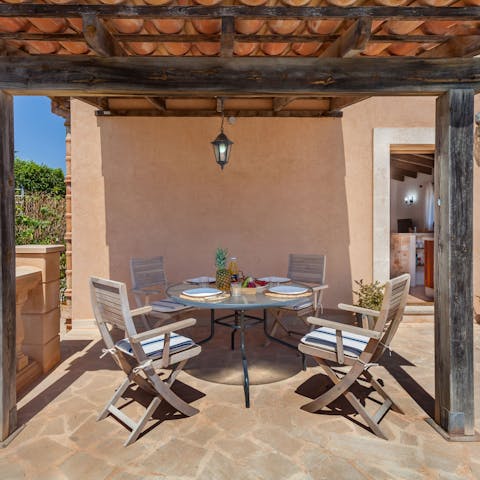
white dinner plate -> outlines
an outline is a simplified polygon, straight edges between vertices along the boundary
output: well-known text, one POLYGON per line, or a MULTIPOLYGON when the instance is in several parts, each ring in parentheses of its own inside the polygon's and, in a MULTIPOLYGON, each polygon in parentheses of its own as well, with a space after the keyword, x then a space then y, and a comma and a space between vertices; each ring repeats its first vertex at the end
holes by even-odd
POLYGON ((208 283, 213 283, 217 280, 213 277, 203 276, 199 277, 198 277, 185 280, 187 283, 197 284, 208 283))
POLYGON ((297 295, 302 294, 308 292, 308 289, 303 287, 291 286, 279 285, 281 286, 276 286, 269 288, 269 291, 273 293, 285 295, 297 295))
POLYGON ((258 280, 267 282, 272 283, 285 283, 290 281, 290 279, 285 277, 268 276, 268 277, 259 278, 258 280))
POLYGON ((183 291, 182 294, 187 296, 194 297, 200 297, 202 298, 214 296, 218 295, 222 293, 222 291, 214 288, 194 288, 196 289, 191 289, 183 291))

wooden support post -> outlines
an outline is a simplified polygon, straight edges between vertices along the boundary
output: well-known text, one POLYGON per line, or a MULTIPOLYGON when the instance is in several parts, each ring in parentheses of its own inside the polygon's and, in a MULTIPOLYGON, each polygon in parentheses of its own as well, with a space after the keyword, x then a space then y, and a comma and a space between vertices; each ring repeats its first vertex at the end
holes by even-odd
POLYGON ((436 201, 435 214, 435 260, 434 264, 435 276, 434 284, 435 296, 435 421, 434 425, 441 434, 450 440, 476 440, 474 428, 473 308, 473 262, 472 251, 473 229, 473 146, 474 92, 469 89, 453 89, 438 97, 436 105, 436 153, 435 176, 436 201))
POLYGON ((16 322, 15 281, 15 236, 14 213, 14 183, 13 162, 14 154, 13 137, 13 103, 12 96, 0 90, 0 418, 1 436, 0 441, 4 442, 17 429, 16 392, 16 356, 15 352, 16 322))

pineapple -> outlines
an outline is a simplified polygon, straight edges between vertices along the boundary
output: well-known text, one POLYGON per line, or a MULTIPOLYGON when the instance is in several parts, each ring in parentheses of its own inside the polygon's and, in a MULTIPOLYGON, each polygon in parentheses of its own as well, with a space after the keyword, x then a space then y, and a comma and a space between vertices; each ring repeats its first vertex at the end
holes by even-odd
POLYGON ((215 258, 215 264, 217 269, 216 274, 216 287, 221 290, 227 292, 230 290, 231 277, 229 271, 226 267, 226 263, 228 254, 228 250, 223 248, 217 248, 215 258))

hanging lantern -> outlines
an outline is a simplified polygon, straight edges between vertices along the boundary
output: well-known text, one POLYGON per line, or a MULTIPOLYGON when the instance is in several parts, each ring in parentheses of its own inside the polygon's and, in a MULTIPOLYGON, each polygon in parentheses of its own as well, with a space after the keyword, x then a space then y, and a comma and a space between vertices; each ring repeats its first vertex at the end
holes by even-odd
POLYGON ((223 99, 221 99, 221 112, 222 116, 221 127, 221 131, 219 135, 211 143, 213 147, 216 162, 220 165, 222 171, 224 167, 228 162, 231 149, 233 142, 224 134, 223 130, 224 120, 223 99))

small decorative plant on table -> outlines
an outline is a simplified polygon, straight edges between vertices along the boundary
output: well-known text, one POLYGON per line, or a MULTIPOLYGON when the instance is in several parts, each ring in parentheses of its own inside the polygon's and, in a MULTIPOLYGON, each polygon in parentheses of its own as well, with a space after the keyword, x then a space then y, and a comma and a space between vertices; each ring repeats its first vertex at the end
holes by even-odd
MULTIPOLYGON (((354 282, 358 286, 358 290, 352 292, 357 296, 357 301, 356 305, 360 307, 372 310, 380 310, 383 301, 384 291, 384 285, 377 281, 369 283, 364 283, 363 279, 354 282)), ((371 329, 375 320, 372 316, 366 316, 368 320, 368 325, 371 329)), ((364 324, 363 320, 364 316, 361 314, 357 314, 357 319, 360 325, 364 324)))
POLYGON ((231 276, 229 271, 226 267, 226 263, 228 255, 228 249, 222 248, 217 248, 215 257, 216 273, 216 287, 220 290, 227 292, 230 291, 231 276))

